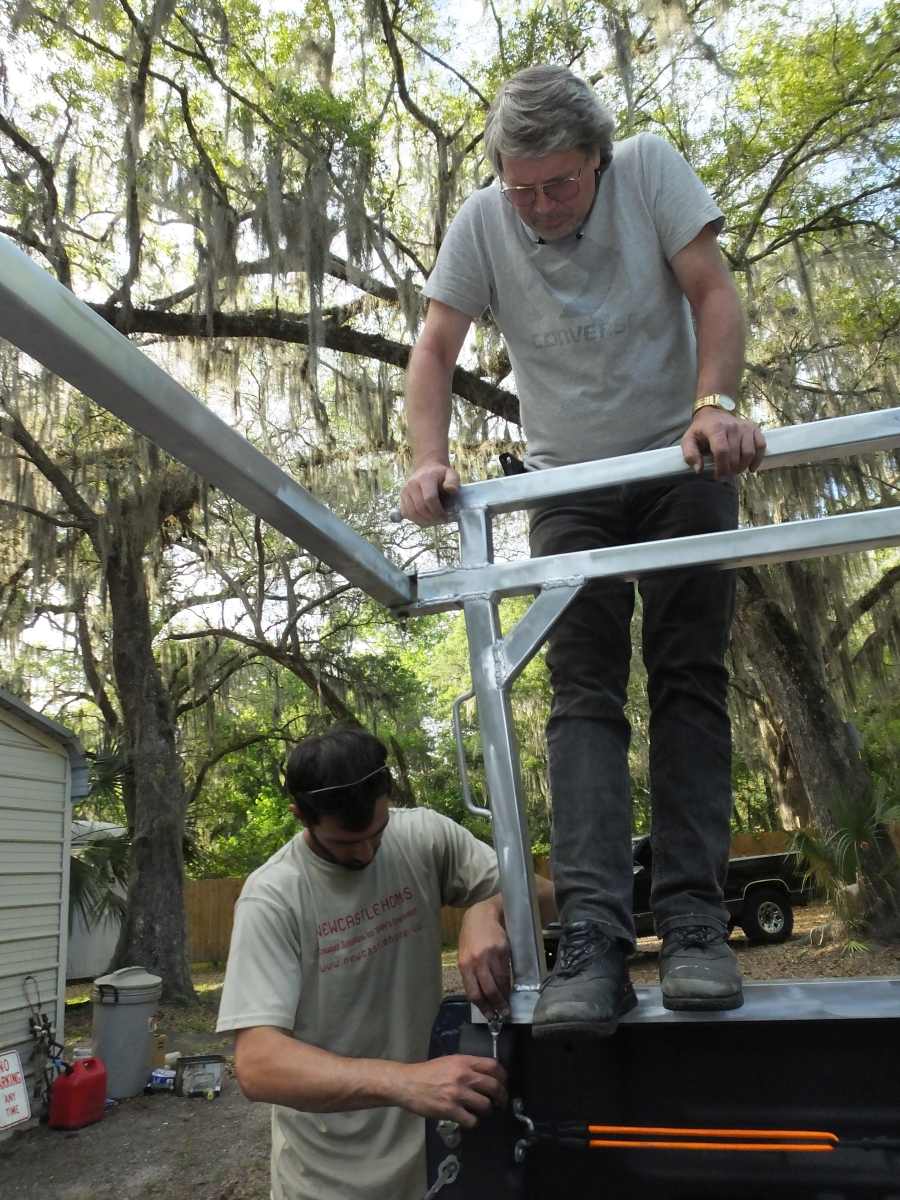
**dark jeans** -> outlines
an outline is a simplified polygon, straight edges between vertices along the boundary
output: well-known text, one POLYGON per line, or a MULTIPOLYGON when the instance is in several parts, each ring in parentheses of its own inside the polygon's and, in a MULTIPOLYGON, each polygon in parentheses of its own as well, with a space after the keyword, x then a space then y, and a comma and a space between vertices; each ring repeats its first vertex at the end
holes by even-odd
MULTIPOLYGON (((723 664, 734 607, 734 572, 704 569, 661 573, 638 582, 643 602, 643 654, 648 676, 653 875, 651 902, 658 934, 680 925, 703 923, 726 927, 729 916, 721 901, 728 859, 731 806, 731 730, 727 707, 727 672, 723 664)), ((630 625, 634 604, 634 584, 618 580, 589 582, 550 633, 548 659, 554 698, 547 729, 553 814, 552 867, 561 921, 591 919, 603 924, 610 935, 633 943, 631 817, 628 753, 631 729, 624 713, 631 652, 630 625)), ((630 485, 560 500, 532 512, 531 547, 533 557, 732 529, 737 526, 737 492, 733 483, 693 476, 661 483, 630 485)))

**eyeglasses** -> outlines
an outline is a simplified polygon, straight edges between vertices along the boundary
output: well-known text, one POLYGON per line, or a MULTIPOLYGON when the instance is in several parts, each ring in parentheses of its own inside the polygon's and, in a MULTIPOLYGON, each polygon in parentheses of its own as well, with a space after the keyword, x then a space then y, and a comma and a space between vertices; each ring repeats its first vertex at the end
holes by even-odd
POLYGON ((578 193, 584 168, 584 164, 575 176, 550 181, 539 185, 508 186, 502 185, 500 190, 503 196, 516 208, 528 208, 536 202, 538 189, 549 199, 555 202, 564 202, 574 198, 578 193))

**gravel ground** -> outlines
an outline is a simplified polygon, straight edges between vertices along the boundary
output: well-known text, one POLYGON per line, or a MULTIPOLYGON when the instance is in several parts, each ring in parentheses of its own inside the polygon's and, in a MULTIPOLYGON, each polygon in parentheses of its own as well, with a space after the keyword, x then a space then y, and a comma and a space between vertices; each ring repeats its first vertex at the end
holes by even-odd
MULTIPOLYGON (((268 1108, 245 1101, 233 1079, 229 1078, 221 1096, 213 1102, 164 1094, 137 1097, 111 1107, 102 1122, 74 1132, 55 1131, 36 1124, 17 1131, 0 1146, 1 1196, 24 1200, 268 1200, 268 1108)), ((746 979, 900 976, 900 944, 853 953, 828 941, 821 944, 819 934, 828 917, 822 906, 797 910, 794 936, 784 945, 751 948, 740 933, 732 939, 746 979)), ((162 1027, 167 1032, 169 1048, 192 1054, 207 1051, 230 1052, 229 1039, 211 1033, 222 974, 194 972, 203 1004, 186 1015, 178 1010, 164 1009, 162 1027)), ((642 939, 631 967, 633 980, 640 985, 657 982, 658 941, 642 939)), ((67 1016, 68 1047, 88 1040, 90 1017, 88 1004, 67 1016)), ((461 990, 452 953, 444 956, 444 993, 461 990)))

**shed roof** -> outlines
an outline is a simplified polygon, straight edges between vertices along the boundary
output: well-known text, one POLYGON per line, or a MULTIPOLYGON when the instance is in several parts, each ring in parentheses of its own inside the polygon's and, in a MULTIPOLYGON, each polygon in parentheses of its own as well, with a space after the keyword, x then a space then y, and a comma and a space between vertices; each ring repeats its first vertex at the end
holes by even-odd
POLYGON ((87 796, 91 792, 87 760, 78 738, 66 728, 37 712, 5 689, 0 688, 0 710, 6 710, 25 722, 52 736, 62 744, 67 751, 71 768, 71 797, 73 801, 87 796))

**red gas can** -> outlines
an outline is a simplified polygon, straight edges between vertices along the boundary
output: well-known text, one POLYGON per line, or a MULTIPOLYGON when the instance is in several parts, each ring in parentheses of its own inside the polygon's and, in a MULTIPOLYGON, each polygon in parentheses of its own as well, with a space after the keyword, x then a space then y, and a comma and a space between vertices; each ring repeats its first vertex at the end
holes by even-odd
POLYGON ((105 1108, 107 1075, 105 1065, 98 1057, 77 1060, 55 1079, 51 1087, 48 1124, 53 1128, 74 1129, 96 1122, 102 1118, 105 1108))

